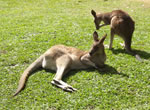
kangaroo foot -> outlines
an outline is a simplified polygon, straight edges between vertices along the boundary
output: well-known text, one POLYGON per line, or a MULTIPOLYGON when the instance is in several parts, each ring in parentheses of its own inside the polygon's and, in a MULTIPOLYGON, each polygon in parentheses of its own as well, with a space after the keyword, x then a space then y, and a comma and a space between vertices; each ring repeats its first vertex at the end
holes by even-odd
POLYGON ((61 80, 58 80, 54 79, 51 83, 56 86, 64 90, 64 91, 71 92, 78 90, 74 88, 61 80))
POLYGON ((121 46, 125 48, 125 47, 124 43, 120 43, 121 46))

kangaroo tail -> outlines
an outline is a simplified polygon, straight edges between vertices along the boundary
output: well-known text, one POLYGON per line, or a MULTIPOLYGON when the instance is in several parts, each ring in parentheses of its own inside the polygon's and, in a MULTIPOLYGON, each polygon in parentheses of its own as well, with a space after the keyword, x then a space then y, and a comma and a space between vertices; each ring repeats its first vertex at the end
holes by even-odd
POLYGON ((15 96, 24 89, 25 85, 26 82, 30 74, 37 69, 42 66, 43 56, 41 56, 36 60, 25 70, 20 79, 18 88, 13 96, 15 96))

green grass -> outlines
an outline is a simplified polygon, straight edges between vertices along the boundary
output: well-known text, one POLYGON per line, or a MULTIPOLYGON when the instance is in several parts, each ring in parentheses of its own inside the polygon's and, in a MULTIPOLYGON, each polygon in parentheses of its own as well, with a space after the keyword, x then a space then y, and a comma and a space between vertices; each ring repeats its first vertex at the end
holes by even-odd
MULTIPOLYGON (((139 1, 134 0, 106 0, 108 1, 100 0, 24 0, 0 0, 0 78, 0 110, 19 110, 23 109, 48 110, 71 110, 69 109, 78 110, 100 110, 104 109, 109 110, 113 109, 118 110, 146 110, 150 109, 150 20, 150 15, 149 17, 150 8, 148 3, 145 4, 139 1), (50 47, 57 44, 62 44, 75 47, 84 50, 89 50, 92 44, 92 34, 95 30, 93 22, 93 18, 90 13, 91 9, 101 12, 107 12, 116 9, 121 9, 128 12, 136 22, 136 29, 134 33, 132 47, 141 57, 144 62, 142 63, 136 60, 134 56, 129 55, 125 53, 119 43, 124 41, 120 38, 115 36, 114 43, 114 52, 106 49, 107 59, 106 64, 108 65, 105 72, 99 72, 96 70, 91 70, 71 71, 69 76, 63 79, 67 83, 78 89, 78 91, 73 93, 64 92, 64 91, 51 85, 51 81, 55 74, 43 70, 37 72, 29 78, 26 88, 17 96, 13 98, 11 98, 17 87, 20 76, 23 72, 30 64, 50 47)), ((101 37, 106 33, 108 34, 105 44, 109 44, 109 26, 107 26, 97 31, 101 37)))

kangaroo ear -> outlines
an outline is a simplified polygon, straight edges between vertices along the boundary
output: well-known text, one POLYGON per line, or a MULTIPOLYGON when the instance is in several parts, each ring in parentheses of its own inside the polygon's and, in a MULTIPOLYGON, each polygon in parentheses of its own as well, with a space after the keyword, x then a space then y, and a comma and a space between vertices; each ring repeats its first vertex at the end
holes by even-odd
POLYGON ((98 42, 99 41, 97 32, 95 31, 93 34, 93 38, 95 42, 98 42))
POLYGON ((101 39, 99 42, 101 44, 102 44, 107 36, 107 34, 105 34, 101 39))
POLYGON ((97 15, 96 17, 96 12, 93 10, 91 10, 91 13, 96 19, 97 15))

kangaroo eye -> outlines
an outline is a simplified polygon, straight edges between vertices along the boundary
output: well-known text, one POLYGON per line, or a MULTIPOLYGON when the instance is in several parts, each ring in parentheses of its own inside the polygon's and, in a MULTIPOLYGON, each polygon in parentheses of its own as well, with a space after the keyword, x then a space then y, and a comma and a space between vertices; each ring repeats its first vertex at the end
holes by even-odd
POLYGON ((97 50, 99 47, 97 46, 93 47, 97 50))

